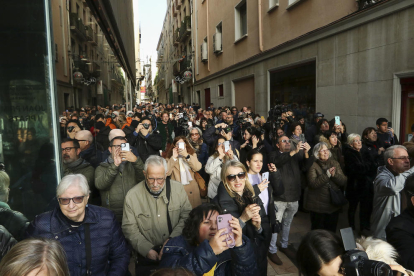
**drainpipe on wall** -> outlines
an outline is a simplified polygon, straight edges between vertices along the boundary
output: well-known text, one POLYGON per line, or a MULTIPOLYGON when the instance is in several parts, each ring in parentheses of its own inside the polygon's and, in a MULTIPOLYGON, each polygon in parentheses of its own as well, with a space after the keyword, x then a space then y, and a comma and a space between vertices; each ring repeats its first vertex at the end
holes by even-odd
POLYGON ((192 85, 192 89, 191 102, 195 102, 195 60, 196 60, 195 55, 195 46, 196 44, 194 38, 194 30, 195 28, 193 20, 193 16, 194 12, 193 13, 194 2, 192 1, 190 1, 190 14, 191 22, 192 34, 191 32, 192 40, 192 47, 191 51, 192 63, 191 61, 192 67, 191 65, 192 73, 192 80, 193 84, 192 85))
POLYGON ((208 57, 207 55, 208 70, 210 73, 210 69, 209 54, 209 42, 208 44, 209 38, 209 2, 210 1, 206 0, 207 8, 207 49, 208 57))
POLYGON ((262 53, 263 51, 263 42, 262 25, 262 0, 258 0, 258 8, 259 26, 259 48, 262 53))

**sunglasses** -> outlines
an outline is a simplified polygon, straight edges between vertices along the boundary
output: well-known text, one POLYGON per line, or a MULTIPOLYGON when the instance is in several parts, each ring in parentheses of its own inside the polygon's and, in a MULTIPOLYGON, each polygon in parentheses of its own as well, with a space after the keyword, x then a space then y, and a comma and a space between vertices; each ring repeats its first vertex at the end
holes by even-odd
POLYGON ((85 196, 77 196, 79 197, 67 198, 58 198, 59 203, 62 205, 67 205, 69 204, 71 200, 76 204, 79 204, 83 202, 85 196))
POLYGON ((240 180, 242 180, 246 178, 246 174, 245 172, 241 172, 236 175, 230 175, 226 176, 226 177, 229 182, 234 182, 236 179, 237 176, 240 180))

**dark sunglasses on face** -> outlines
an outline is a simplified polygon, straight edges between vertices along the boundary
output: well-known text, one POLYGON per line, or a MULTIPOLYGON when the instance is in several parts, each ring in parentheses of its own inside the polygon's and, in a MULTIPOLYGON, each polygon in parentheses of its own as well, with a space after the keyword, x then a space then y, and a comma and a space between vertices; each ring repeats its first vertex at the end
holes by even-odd
POLYGON ((229 175, 226 177, 229 182, 233 182, 236 180, 236 176, 237 177, 241 180, 245 179, 246 175, 246 173, 245 172, 241 172, 236 175, 229 175))
POLYGON ((59 203, 62 205, 67 205, 69 204, 71 200, 76 204, 79 204, 83 202, 85 196, 77 196, 79 197, 67 198, 58 198, 59 203))

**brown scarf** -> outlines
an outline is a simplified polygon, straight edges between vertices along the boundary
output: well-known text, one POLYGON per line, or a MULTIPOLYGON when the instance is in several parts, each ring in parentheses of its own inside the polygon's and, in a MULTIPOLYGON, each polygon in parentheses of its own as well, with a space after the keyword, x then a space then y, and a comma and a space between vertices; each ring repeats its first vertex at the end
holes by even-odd
POLYGON ((242 213, 247 206, 254 203, 253 196, 252 192, 248 189, 246 189, 243 191, 243 195, 241 196, 237 193, 235 193, 235 197, 234 198, 238 207, 239 211, 239 213, 242 213))

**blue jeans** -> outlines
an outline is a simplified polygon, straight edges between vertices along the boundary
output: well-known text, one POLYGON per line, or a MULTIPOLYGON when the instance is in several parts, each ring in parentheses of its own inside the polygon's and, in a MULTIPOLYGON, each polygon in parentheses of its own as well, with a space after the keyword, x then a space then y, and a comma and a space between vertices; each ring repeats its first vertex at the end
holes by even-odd
MULTIPOLYGON (((298 201, 292 202, 287 202, 275 201, 274 204, 275 204, 276 218, 281 224, 281 248, 288 248, 288 240, 290 229, 291 224, 294 216, 298 210, 298 201)), ((272 254, 277 252, 276 244, 278 235, 277 233, 273 233, 269 248, 269 252, 272 254)))

